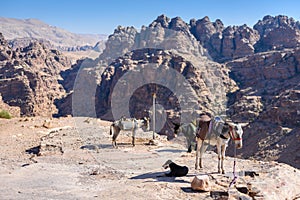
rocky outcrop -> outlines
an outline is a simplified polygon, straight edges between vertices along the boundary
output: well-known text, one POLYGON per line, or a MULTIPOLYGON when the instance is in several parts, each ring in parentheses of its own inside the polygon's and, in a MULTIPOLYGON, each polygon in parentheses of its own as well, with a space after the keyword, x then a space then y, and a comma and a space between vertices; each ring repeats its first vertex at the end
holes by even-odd
MULTIPOLYGON (((222 114, 227 110, 226 115, 234 121, 248 124, 244 129, 244 147, 239 154, 245 157, 263 158, 288 162, 295 166, 300 167, 297 163, 299 149, 297 146, 300 116, 299 99, 299 64, 300 60, 299 37, 299 22, 285 16, 266 16, 252 28, 246 25, 225 27, 220 19, 212 23, 208 17, 199 20, 191 19, 189 25, 179 17, 171 19, 162 14, 148 26, 143 26, 140 31, 132 27, 125 27, 119 26, 108 39, 105 50, 95 61, 89 61, 85 64, 84 60, 79 60, 69 70, 66 61, 57 50, 48 50, 38 42, 32 43, 28 47, 12 49, 8 46, 7 41, 0 37, 0 75, 1 81, 0 90, 4 103, 21 107, 21 115, 36 115, 40 113, 55 113, 54 109, 59 108, 59 115, 74 114, 74 104, 78 116, 96 116, 110 120, 114 119, 113 106, 117 105, 121 113, 128 108, 129 116, 138 118, 151 115, 153 94, 156 93, 157 107, 157 119, 165 125, 156 132, 172 136, 172 122, 180 122, 182 117, 188 115, 192 117, 200 112, 207 111, 213 114, 222 114), (192 89, 184 92, 176 92, 180 85, 188 86, 192 89), (140 71, 140 76, 126 80, 126 76, 140 71), (166 72, 175 71, 179 76, 174 78, 166 72), (181 104, 189 96, 195 97, 191 101, 181 104), (209 57, 220 63, 213 62, 205 57, 209 57), (116 88, 121 88, 114 97, 116 88), (178 77, 184 78, 179 81, 178 77)), ((228 153, 233 154, 232 148, 228 148, 228 153)))
POLYGON ((39 115, 50 116, 58 111, 57 110, 53 103, 56 98, 60 98, 66 93, 58 81, 61 77, 59 75, 60 71, 70 67, 70 63, 59 51, 47 49, 43 44, 36 42, 30 43, 30 45, 26 47, 13 50, 7 45, 8 43, 1 36, 1 50, 0 50, 2 57, 0 65, 0 79, 1 83, 0 88, 0 92, 4 102, 12 106, 20 107, 21 112, 21 116, 32 116, 39 115))
POLYGON ((263 51, 273 50, 277 49, 278 50, 286 48, 294 48, 300 46, 300 23, 292 18, 283 15, 279 15, 274 17, 267 15, 263 19, 258 21, 258 23, 254 25, 254 29, 258 31, 260 35, 260 39, 256 46, 256 51, 260 52, 263 51))
POLYGON ((274 105, 279 98, 279 96, 285 93, 293 90, 298 87, 299 75, 299 58, 300 52, 299 48, 294 50, 274 51, 272 52, 255 54, 255 55, 248 57, 244 59, 240 59, 229 62, 227 64, 231 69, 231 75, 235 80, 239 82, 241 89, 236 97, 237 99, 241 99, 245 95, 249 94, 254 95, 258 95, 262 97, 264 106, 271 104, 274 105))
POLYGON ((208 17, 204 17, 204 18, 196 21, 196 19, 190 20, 191 32, 201 43, 208 51, 210 56, 215 60, 221 62, 243 57, 247 55, 252 55, 254 52, 254 46, 259 39, 259 35, 257 31, 251 28, 246 25, 240 26, 232 26, 224 27, 223 22, 219 19, 212 23, 208 17))
POLYGON ((109 64, 120 56, 122 56, 131 51, 144 48, 154 48, 166 50, 172 50, 187 55, 191 54, 195 56, 201 56, 205 55, 205 51, 193 35, 190 33, 188 24, 187 24, 179 17, 174 18, 170 20, 169 18, 162 14, 147 27, 144 25, 139 33, 134 27, 126 27, 118 26, 112 35, 110 35, 106 43, 106 47, 102 54, 99 56, 98 60, 105 63, 109 64))
POLYGON ((104 60, 108 63, 112 62, 112 61, 120 56, 124 55, 126 52, 131 51, 135 42, 135 38, 138 32, 137 31, 134 27, 126 27, 118 26, 114 31, 114 33, 108 37, 108 39, 106 43, 106 47, 103 52, 99 57, 100 60, 104 60))
POLYGON ((245 128, 245 147, 242 151, 243 156, 248 157, 254 156, 256 158, 274 160, 283 160, 294 166, 299 167, 299 163, 295 162, 298 158, 297 152, 299 149, 291 146, 291 149, 285 145, 288 140, 290 140, 291 145, 295 145, 292 141, 298 141, 297 133, 300 122, 300 103, 299 105, 300 93, 299 83, 300 77, 299 69, 300 49, 294 49, 292 50, 273 51, 262 53, 258 53, 252 56, 228 62, 227 65, 231 70, 231 77, 240 85, 240 90, 231 96, 231 105, 228 112, 235 121, 246 122, 250 124, 245 128), (283 158, 282 152, 287 152, 283 154, 289 158, 283 158))
POLYGON ((9 105, 3 102, 1 94, 0 95, 0 112, 3 111, 4 111, 8 112, 10 116, 15 117, 20 117, 20 108, 18 107, 13 106, 9 106, 9 105))
POLYGON ((192 19, 190 22, 190 31, 197 39, 208 51, 210 56, 216 61, 221 62, 227 61, 238 58, 241 58, 245 56, 252 55, 256 52, 263 52, 273 50, 283 50, 286 48, 295 48, 299 46, 300 42, 300 23, 292 18, 282 15, 273 17, 268 15, 256 23, 252 29, 246 25, 238 26, 232 26, 224 27, 222 21, 218 19, 214 22, 211 22, 207 16, 198 20, 192 19))
POLYGON ((99 84, 104 67, 100 65, 95 60, 89 59, 81 59, 76 62, 72 67, 64 71, 61 71, 62 80, 58 82, 63 86, 67 93, 65 97, 61 99, 56 99, 55 104, 59 111, 57 116, 64 116, 68 115, 79 116, 83 116, 96 117, 95 110, 95 95, 97 84, 99 84))
MULTIPOLYGON (((184 113, 188 113, 191 118, 198 116, 200 112, 207 111, 220 114, 225 111, 226 103, 226 91, 221 89, 229 89, 234 87, 234 83, 229 79, 227 70, 223 66, 203 58, 200 66, 180 56, 169 51, 158 49, 140 49, 128 53, 114 62, 106 69, 102 75, 100 86, 97 88, 96 99, 97 113, 98 117, 105 119, 113 120, 112 101, 116 102, 119 110, 125 109, 129 107, 129 113, 132 117, 141 118, 150 115, 149 111, 152 104, 152 95, 156 92, 157 100, 167 114, 167 119, 173 121, 180 121, 179 117, 184 113), (123 89, 115 97, 113 93, 119 86, 116 84, 122 84, 123 81, 127 82, 123 89), (135 81, 131 78, 126 79, 127 75, 136 71, 140 74, 135 81), (177 83, 181 78, 186 81, 184 90, 180 90, 181 84, 177 83), (134 92, 132 93, 129 101, 124 100, 130 91, 134 92), (175 69, 179 77, 175 77, 171 75, 175 69), (186 103, 188 105, 179 104, 190 98, 186 103), (189 84, 192 90, 188 90, 189 84), (154 64, 153 72, 151 69, 154 64), (159 74, 155 73, 159 70, 159 74)), ((166 134, 168 133, 173 134, 172 127, 168 121, 159 133, 166 134)))
POLYGON ((220 20, 219 19, 214 22, 211 22, 209 18, 207 16, 203 18, 198 20, 194 19, 190 20, 191 32, 203 45, 208 46, 211 38, 214 34, 219 35, 218 33, 222 34, 223 29, 224 31, 224 26, 222 21, 220 20))

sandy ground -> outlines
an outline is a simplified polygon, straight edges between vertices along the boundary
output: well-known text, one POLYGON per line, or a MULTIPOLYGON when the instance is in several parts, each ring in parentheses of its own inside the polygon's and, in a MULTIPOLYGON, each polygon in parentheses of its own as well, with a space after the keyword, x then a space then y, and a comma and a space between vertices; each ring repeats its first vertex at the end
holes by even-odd
POLYGON ((137 136, 136 146, 132 148, 130 133, 122 132, 118 138, 119 149, 112 148, 109 132, 110 122, 86 118, 70 118, 52 119, 49 123, 45 123, 46 118, 25 118, 6 120, 0 118, 0 199, 117 199, 222 199, 219 195, 222 191, 230 196, 223 199, 268 199, 277 200, 289 199, 293 200, 300 199, 300 171, 287 165, 274 162, 265 162, 237 159, 237 166, 236 170, 239 175, 236 185, 229 188, 229 184, 232 179, 232 171, 234 158, 227 157, 225 163, 226 175, 217 174, 217 157, 213 150, 206 152, 203 159, 204 167, 201 171, 194 170, 195 153, 186 153, 186 147, 181 145, 180 138, 169 142, 163 137, 156 137, 156 145, 147 144, 152 137, 152 132, 145 133, 140 131, 137 136), (180 165, 185 165, 190 169, 186 177, 165 177, 164 173, 169 172, 161 167, 169 159, 180 165), (195 175, 207 174, 210 178, 210 191, 193 191, 190 185, 195 175), (246 194, 241 193, 237 189, 247 186, 247 183, 251 183, 255 191, 259 191, 253 198, 246 194), (246 176, 249 171, 256 172, 258 176, 246 176))

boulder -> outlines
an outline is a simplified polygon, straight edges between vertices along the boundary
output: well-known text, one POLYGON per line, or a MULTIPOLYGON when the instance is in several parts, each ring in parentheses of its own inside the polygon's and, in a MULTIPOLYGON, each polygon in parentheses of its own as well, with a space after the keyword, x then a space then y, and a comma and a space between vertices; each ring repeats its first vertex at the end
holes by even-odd
POLYGON ((206 175, 197 175, 199 176, 195 176, 191 183, 191 186, 193 190, 204 191, 210 191, 210 184, 211 186, 209 179, 210 178, 206 175))

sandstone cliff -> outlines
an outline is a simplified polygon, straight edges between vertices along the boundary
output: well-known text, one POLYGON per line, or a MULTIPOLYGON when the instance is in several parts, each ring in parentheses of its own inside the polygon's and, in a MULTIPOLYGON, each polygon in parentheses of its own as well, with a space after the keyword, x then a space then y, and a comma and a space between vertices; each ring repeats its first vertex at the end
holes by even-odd
POLYGON ((257 158, 262 158, 283 161, 298 167, 300 166, 298 153, 300 149, 295 143, 299 142, 300 108, 300 89, 299 84, 300 76, 299 69, 300 49, 294 49, 292 50, 285 50, 260 53, 241 59, 231 61, 226 64, 231 70, 231 74, 233 78, 240 86, 240 90, 233 95, 231 100, 232 104, 229 108, 229 114, 233 120, 250 123, 245 129, 245 147, 242 154, 247 157, 255 156, 257 158))
MULTIPOLYGON (((193 120, 201 112, 206 111, 215 114, 225 114, 226 106, 226 93, 236 85, 229 78, 227 69, 223 66, 219 64, 203 58, 201 64, 194 63, 184 58, 179 55, 166 50, 147 49, 134 50, 119 58, 114 62, 103 72, 100 85, 97 89, 96 97, 97 115, 101 118, 113 120, 112 109, 114 101, 118 107, 118 111, 127 109, 129 104, 129 112, 130 116, 140 118, 150 115, 149 111, 152 104, 152 96, 155 92, 157 96, 157 101, 167 114, 168 120, 163 129, 158 131, 163 134, 170 133, 169 136, 173 136, 173 128, 168 121, 177 121, 178 124, 186 112, 189 117, 189 120, 193 120), (114 97, 113 94, 118 88, 123 88, 114 97), (135 70, 140 76, 131 75, 135 70), (131 95, 130 99, 126 100, 126 95, 131 95), (186 84, 183 88, 182 83, 186 84), (121 84, 122 86, 116 85, 121 84)), ((128 115, 125 111, 123 114, 128 115)))
POLYGON ((57 82, 61 78, 59 75, 60 71, 70 67, 70 63, 59 51, 47 49, 44 45, 36 41, 30 44, 26 47, 13 50, 9 47, 7 42, 1 34, 0 41, 0 55, 1 59, 0 68, 0 76, 1 80, 0 91, 3 101, 11 106, 16 106, 20 107, 22 116, 36 116, 34 115, 50 116, 58 111, 57 110, 53 103, 56 98, 61 98, 65 92, 62 86, 57 82))
MULTIPOLYGON (((283 161, 299 167, 296 142, 300 140, 297 136, 299 121, 299 85, 299 68, 298 64, 299 60, 298 39, 298 22, 285 16, 266 17, 251 28, 246 25, 225 27, 220 19, 211 23, 208 17, 198 20, 191 20, 188 25, 178 17, 170 19, 162 14, 147 27, 143 26, 140 32, 132 27, 124 28, 120 26, 108 40, 107 47, 104 55, 114 55, 110 58, 118 58, 109 60, 107 69, 101 79, 102 81, 97 91, 97 105, 102 105, 97 108, 97 115, 111 120, 110 105, 113 87, 122 75, 131 70, 135 70, 139 63, 158 63, 174 59, 174 57, 182 57, 181 62, 191 62, 195 69, 199 63, 192 58, 196 57, 202 62, 201 58, 207 56, 218 62, 224 63, 225 70, 230 69, 229 77, 237 83, 239 89, 234 91, 232 82, 231 86, 226 88, 228 99, 224 98, 227 103, 227 116, 236 122, 249 123, 244 129, 245 147, 241 154, 246 157, 252 157, 283 161), (159 53, 152 49, 162 49, 162 58, 158 59, 159 53), (175 40, 167 36, 176 35, 175 40), (167 50, 176 54, 169 54, 167 50), (144 49, 149 48, 153 50, 144 49)), ((214 76, 195 76, 195 83, 189 82, 197 92, 202 111, 215 109, 213 102, 208 99, 215 95, 209 92, 209 98, 201 93, 206 91, 207 83, 202 82, 209 77, 214 81, 214 76)), ((152 87, 143 87, 134 93, 130 103, 131 115, 143 116, 145 108, 140 106, 140 99, 148 99, 145 104, 150 108, 152 87)), ((172 97, 175 103, 170 103, 167 111, 169 119, 178 120, 178 113, 169 111, 175 109, 177 99, 172 96, 173 94, 161 88, 163 94, 160 98, 172 97)), ((210 61, 206 70, 217 65, 210 61)), ((190 74, 183 74, 189 80, 190 74)), ((164 126, 164 131, 171 131, 164 126)), ((171 81, 166 78, 166 82, 171 81)))

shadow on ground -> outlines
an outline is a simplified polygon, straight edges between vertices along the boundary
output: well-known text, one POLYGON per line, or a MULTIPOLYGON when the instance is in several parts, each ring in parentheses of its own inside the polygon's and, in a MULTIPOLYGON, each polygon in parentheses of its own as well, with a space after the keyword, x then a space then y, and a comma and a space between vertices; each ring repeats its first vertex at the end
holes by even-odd
MULTIPOLYGON (((151 173, 147 173, 135 176, 130 178, 131 179, 155 179, 152 181, 146 181, 147 182, 153 182, 153 181, 158 182, 169 182, 186 183, 190 183, 190 182, 180 179, 180 177, 168 177, 164 174, 166 174, 166 172, 149 172, 151 173)), ((191 177, 194 175, 187 175, 187 177, 191 177)))

